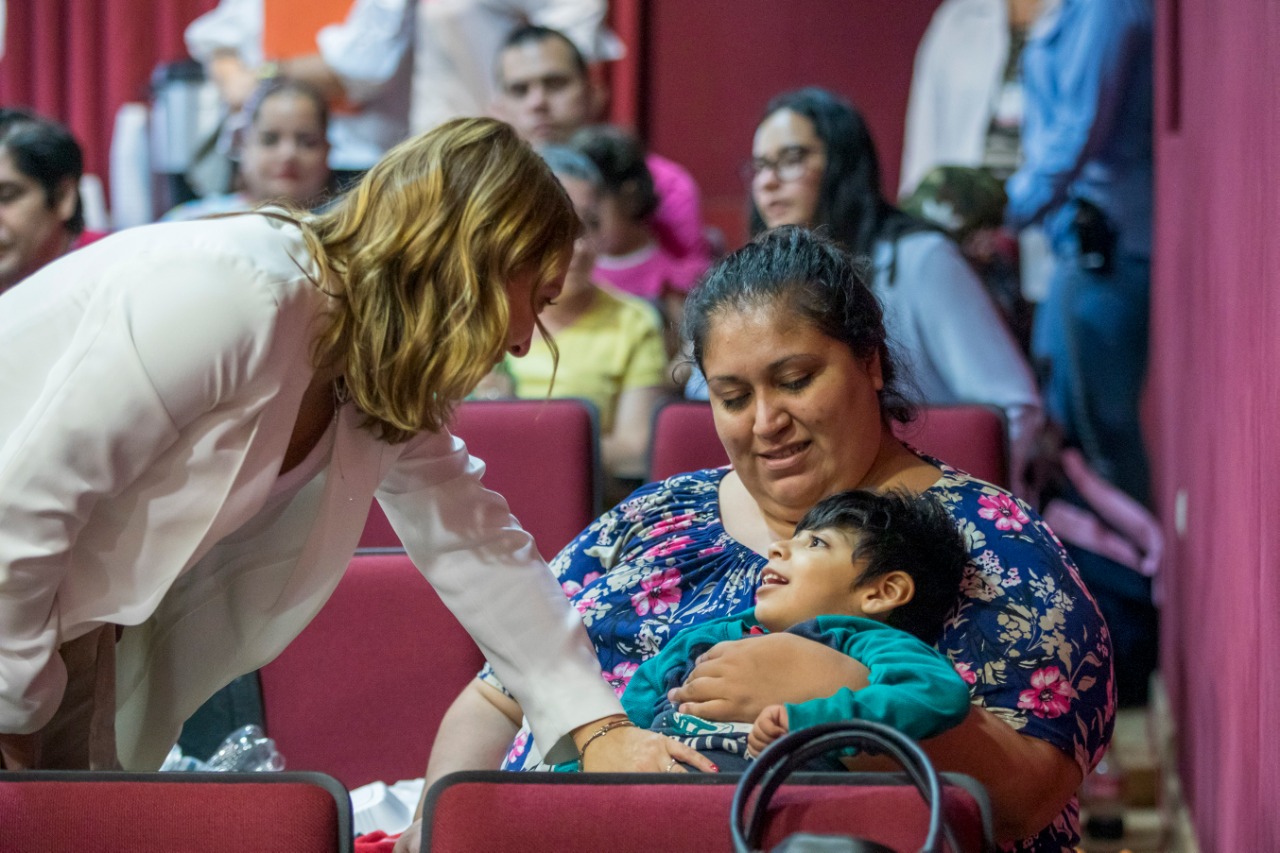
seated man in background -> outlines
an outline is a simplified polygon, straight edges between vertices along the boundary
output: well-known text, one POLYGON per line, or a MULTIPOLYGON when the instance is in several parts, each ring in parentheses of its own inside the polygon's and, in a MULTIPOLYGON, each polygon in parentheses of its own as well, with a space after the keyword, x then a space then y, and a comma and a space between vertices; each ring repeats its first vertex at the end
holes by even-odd
MULTIPOLYGON (((598 119, 607 100, 607 94, 590 79, 586 62, 576 45, 561 32, 544 26, 528 25, 515 29, 507 38, 496 59, 498 94, 494 104, 494 115, 512 124, 531 144, 566 143, 575 132, 598 119)), ((650 152, 645 158, 659 202, 652 218, 654 232, 664 249, 680 260, 701 258, 704 266, 709 265, 711 252, 701 218, 699 191, 691 175, 680 165, 650 152)))
POLYGON ((626 54, 623 44, 605 24, 609 0, 413 0, 417 6, 417 30, 414 42, 412 99, 410 109, 410 133, 426 131, 454 117, 486 114, 496 95, 493 61, 511 30, 524 24, 546 25, 570 38, 589 63, 617 60, 626 54))
POLYGON ((67 129, 60 124, 25 111, 6 109, 0 111, 0 294, 20 281, 73 248, 84 230, 83 210, 78 186, 84 168, 81 148, 67 129))

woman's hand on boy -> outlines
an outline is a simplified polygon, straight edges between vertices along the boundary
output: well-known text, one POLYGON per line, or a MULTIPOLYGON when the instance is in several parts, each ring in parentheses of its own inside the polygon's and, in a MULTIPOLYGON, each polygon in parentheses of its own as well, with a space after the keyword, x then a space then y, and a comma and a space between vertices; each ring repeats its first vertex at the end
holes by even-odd
POLYGON ((619 727, 596 739, 583 755, 582 770, 588 772, 687 772, 684 764, 705 772, 718 772, 717 765, 691 747, 675 739, 636 727, 619 727))
POLYGON ((672 690, 669 696, 681 712, 716 721, 752 722, 769 705, 800 702, 837 693, 842 688, 859 689, 867 684, 868 670, 864 665, 830 646, 795 634, 782 632, 718 643, 700 657, 685 684, 672 690))

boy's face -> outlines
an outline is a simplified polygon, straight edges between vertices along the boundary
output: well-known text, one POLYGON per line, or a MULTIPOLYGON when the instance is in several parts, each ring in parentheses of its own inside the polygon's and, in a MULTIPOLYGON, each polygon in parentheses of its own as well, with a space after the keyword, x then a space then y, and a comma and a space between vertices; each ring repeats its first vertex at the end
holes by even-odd
POLYGON ((853 554, 855 542, 850 533, 832 527, 816 530, 800 530, 793 538, 776 542, 770 547, 768 563, 762 573, 756 600, 756 619, 769 631, 780 631, 821 615, 842 615, 867 616, 857 584, 865 568, 861 560, 855 564, 853 554))

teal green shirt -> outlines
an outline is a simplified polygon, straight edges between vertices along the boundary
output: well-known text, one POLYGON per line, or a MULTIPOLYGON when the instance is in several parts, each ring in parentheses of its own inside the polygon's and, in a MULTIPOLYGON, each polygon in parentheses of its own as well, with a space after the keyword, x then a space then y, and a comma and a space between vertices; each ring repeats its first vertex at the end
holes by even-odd
MULTIPOLYGON (((917 740, 932 737, 959 723, 969 712, 969 688, 943 654, 911 634, 870 619, 835 615, 818 617, 788 630, 836 648, 869 668, 869 684, 860 690, 842 689, 832 696, 786 705, 789 728, 793 731, 826 722, 855 718, 884 723, 917 740)), ((697 656, 718 642, 751 638, 751 630, 759 627, 752 610, 684 630, 671 639, 657 655, 644 662, 633 675, 622 698, 624 708, 635 724, 648 729, 659 714, 672 707, 665 693, 673 686, 684 682, 697 656)))

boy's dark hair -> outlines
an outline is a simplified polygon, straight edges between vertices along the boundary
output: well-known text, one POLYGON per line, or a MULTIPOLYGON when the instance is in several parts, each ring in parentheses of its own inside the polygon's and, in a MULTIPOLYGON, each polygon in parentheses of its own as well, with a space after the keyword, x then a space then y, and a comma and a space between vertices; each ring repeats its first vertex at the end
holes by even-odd
POLYGON ((934 496, 892 492, 879 493, 863 490, 850 490, 827 497, 814 506, 798 523, 796 532, 833 528, 854 534, 854 561, 866 559, 867 567, 857 582, 858 586, 893 571, 903 571, 912 578, 915 588, 914 596, 905 604, 892 610, 884 621, 889 625, 906 631, 931 644, 937 643, 946 619, 957 604, 964 570, 969 560, 969 553, 954 521, 934 496))
POLYGON ((592 160, 601 174, 604 193, 621 199, 626 213, 634 220, 643 220, 655 212, 660 202, 651 173, 646 162, 644 146, 637 137, 622 129, 611 125, 600 124, 582 128, 573 135, 569 144, 592 160))

